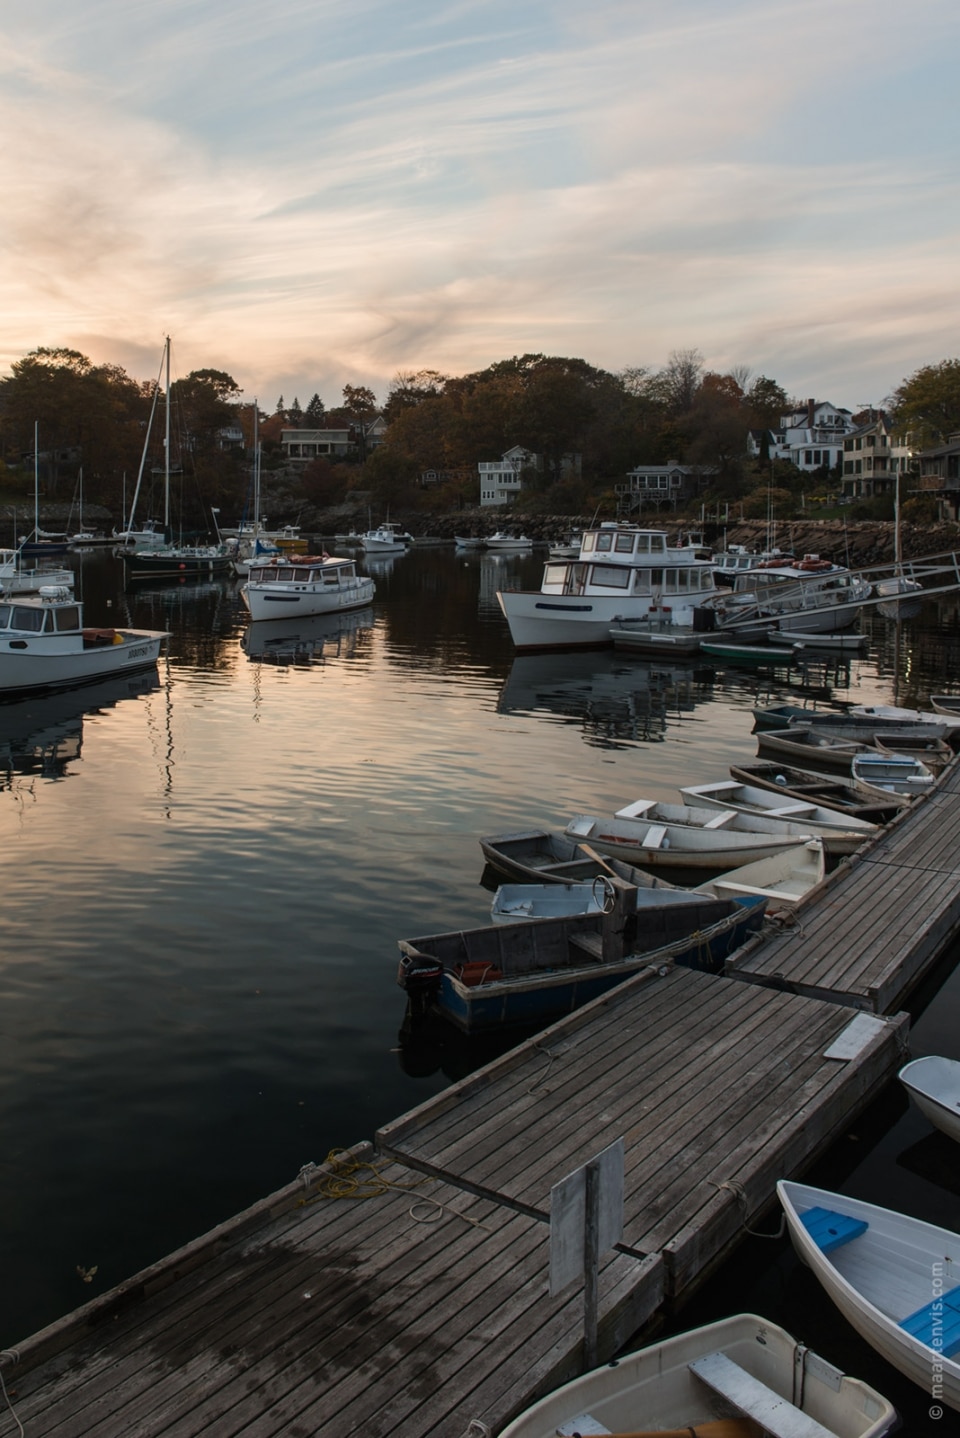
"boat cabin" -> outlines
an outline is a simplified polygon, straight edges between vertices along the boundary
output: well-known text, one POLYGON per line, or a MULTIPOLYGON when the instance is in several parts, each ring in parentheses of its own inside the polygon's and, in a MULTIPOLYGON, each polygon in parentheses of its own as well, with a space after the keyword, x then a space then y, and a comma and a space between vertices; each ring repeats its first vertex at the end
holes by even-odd
POLYGON ((344 583, 354 584, 357 578, 356 563, 352 560, 320 555, 293 559, 285 557, 272 557, 262 563, 251 561, 248 581, 250 585, 267 584, 302 585, 339 587, 344 583))
POLYGON ((546 562, 541 588, 544 593, 569 594, 579 593, 625 595, 659 594, 665 597, 696 597, 692 602, 699 603, 701 597, 716 591, 711 562, 698 559, 687 547, 669 546, 667 532, 639 529, 633 526, 611 523, 584 532, 578 557, 574 560, 546 562))
POLYGON ((82 626, 82 610, 68 588, 48 587, 41 590, 37 596, 23 597, 15 601, 0 601, 0 636, 13 632, 20 634, 80 633, 82 626))

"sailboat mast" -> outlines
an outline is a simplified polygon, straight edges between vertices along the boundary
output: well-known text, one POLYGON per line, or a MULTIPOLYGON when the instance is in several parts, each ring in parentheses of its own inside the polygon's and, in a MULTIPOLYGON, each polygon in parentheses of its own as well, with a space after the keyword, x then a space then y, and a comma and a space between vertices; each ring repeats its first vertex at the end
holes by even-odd
POLYGON ((164 522, 165 531, 169 531, 170 521, 170 337, 167 335, 165 345, 165 392, 166 396, 164 449, 165 453, 165 499, 164 522))
POLYGON ((38 428, 38 421, 35 421, 34 448, 35 492, 35 514, 34 537, 39 540, 39 451, 38 428))

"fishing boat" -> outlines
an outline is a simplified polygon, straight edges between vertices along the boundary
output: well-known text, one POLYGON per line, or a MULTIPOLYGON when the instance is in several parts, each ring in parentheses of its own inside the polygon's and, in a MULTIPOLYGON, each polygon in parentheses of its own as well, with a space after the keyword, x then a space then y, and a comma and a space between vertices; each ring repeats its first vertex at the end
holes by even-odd
POLYGON ((641 529, 635 525, 606 522, 583 530, 578 558, 571 560, 546 560, 539 591, 502 590, 496 595, 517 650, 608 647, 612 645, 611 626, 653 615, 690 628, 705 601, 716 594, 711 564, 668 544, 667 532, 641 529))
POLYGON ((524 535, 519 535, 499 530, 486 538, 486 548, 496 551, 522 550, 532 547, 534 540, 524 535))
POLYGON ((389 523, 384 523, 367 531, 360 538, 361 547, 366 553, 375 555, 405 552, 407 541, 398 531, 396 525, 389 523))
POLYGON ((685 803, 692 806, 751 813, 761 813, 776 820, 780 818, 800 823, 814 834, 845 832, 861 841, 878 833, 879 826, 874 822, 848 815, 810 800, 795 799, 761 786, 742 783, 731 778, 702 785, 682 787, 679 791, 685 803))
POLYGON ((632 865, 657 869, 707 871, 713 875, 768 856, 815 837, 800 824, 780 823, 756 816, 640 801, 611 818, 580 814, 571 819, 564 831, 574 840, 585 842, 600 853, 615 855, 632 865))
POLYGON ((776 1186, 794 1248, 852 1327, 887 1361, 936 1400, 960 1411, 960 1266, 960 1235, 852 1197, 782 1180, 776 1186))
POLYGON ((131 672, 155 664, 167 632, 134 629, 84 628, 82 606, 68 587, 46 586, 35 595, 24 595, 0 602, 0 698, 11 698, 39 691, 69 687, 121 672, 131 672))
POLYGON ((585 1004, 643 969, 680 964, 713 972, 760 927, 765 910, 762 896, 731 900, 700 896, 698 902, 653 902, 637 907, 637 889, 612 879, 615 903, 605 912, 504 923, 398 941, 401 954, 396 980, 420 1011, 435 1010, 468 1034, 514 1025, 546 1022, 585 1004))
POLYGON ((848 569, 814 554, 806 554, 800 561, 764 564, 736 577, 733 588, 710 602, 719 628, 735 631, 748 628, 751 632, 759 626, 777 629, 777 641, 790 639, 796 631, 805 635, 833 633, 851 628, 873 591, 872 585, 848 569))
POLYGON ((532 1405, 500 1431, 500 1438, 555 1438, 559 1435, 629 1434, 631 1438, 753 1438, 760 1433, 789 1438, 880 1438, 899 1427, 899 1414, 886 1398, 857 1378, 847 1376, 781 1328, 754 1314, 738 1314, 666 1339, 620 1357, 569 1382, 532 1405))
POLYGON ((770 790, 782 796, 815 803, 822 807, 838 810, 839 814, 856 817, 881 824, 895 816, 900 806, 888 798, 884 801, 868 799, 862 791, 840 778, 778 763, 763 762, 751 765, 730 766, 730 777, 740 782, 770 790))
POLYGON ((241 589, 241 596, 254 621, 283 619, 328 614, 369 605, 374 598, 376 586, 372 577, 358 574, 356 560, 322 554, 318 556, 283 556, 252 562, 247 580, 241 589))
POLYGON ((851 774, 854 786, 871 796, 893 796, 905 804, 930 791, 935 782, 935 775, 925 763, 911 755, 865 751, 852 757, 851 774))
POLYGON ((528 883, 590 882, 598 876, 613 875, 637 887, 674 889, 673 885, 662 877, 648 874, 614 857, 600 855, 567 834, 542 830, 530 830, 480 838, 479 843, 485 860, 491 869, 511 882, 528 883))
POLYGON ((717 584, 731 588, 738 576, 771 564, 788 564, 796 557, 777 550, 750 551, 741 545, 730 545, 727 549, 714 553, 711 560, 717 584))
POLYGON ((953 1139, 960 1142, 960 1062, 940 1056, 926 1056, 909 1061, 900 1071, 898 1076, 918 1108, 933 1125, 953 1139))
POLYGON ((8 597, 16 595, 35 594, 44 586, 73 587, 75 573, 70 569, 39 565, 23 566, 21 549, 3 548, 0 552, 0 594, 8 597))
POLYGON ((767 914, 777 914, 794 908, 826 875, 826 862, 823 839, 813 839, 804 844, 786 849, 772 857, 741 866, 697 886, 696 892, 713 894, 716 898, 759 896, 765 898, 767 914))

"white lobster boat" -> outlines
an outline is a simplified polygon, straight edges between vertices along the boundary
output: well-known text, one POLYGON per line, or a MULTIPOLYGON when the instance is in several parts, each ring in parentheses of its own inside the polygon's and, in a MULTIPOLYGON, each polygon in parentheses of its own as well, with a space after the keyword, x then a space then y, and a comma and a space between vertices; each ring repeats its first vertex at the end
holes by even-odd
POLYGON ((712 563, 699 560, 686 549, 669 546, 666 532, 641 529, 633 525, 611 522, 583 531, 578 558, 561 560, 547 559, 539 591, 502 590, 496 595, 517 650, 606 647, 612 644, 611 624, 654 616, 676 625, 693 626, 696 612, 716 593, 712 563))
POLYGON ((66 586, 46 586, 37 593, 0 601, 0 698, 12 698, 38 691, 70 687, 124 671, 131 672, 156 664, 162 642, 169 632, 134 629, 84 628, 81 604, 66 586))
POLYGON ((253 621, 287 619, 334 613, 366 606, 374 599, 375 580, 358 572, 355 560, 322 555, 318 556, 277 557, 260 563, 252 563, 246 584, 242 588, 241 593, 253 621))

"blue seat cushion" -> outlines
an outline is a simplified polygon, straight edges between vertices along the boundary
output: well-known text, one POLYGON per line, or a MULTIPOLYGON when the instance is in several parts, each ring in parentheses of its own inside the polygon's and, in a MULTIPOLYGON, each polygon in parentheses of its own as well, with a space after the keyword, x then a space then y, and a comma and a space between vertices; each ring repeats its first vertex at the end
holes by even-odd
POLYGON ((868 1229, 868 1223, 864 1220, 837 1213, 822 1207, 813 1207, 801 1215, 801 1221, 817 1245, 824 1253, 828 1253, 859 1236, 868 1229))
POLYGON ((912 1314, 900 1321, 899 1326, 921 1342, 948 1357, 960 1351, 960 1288, 955 1288, 949 1292, 942 1294, 912 1314))

